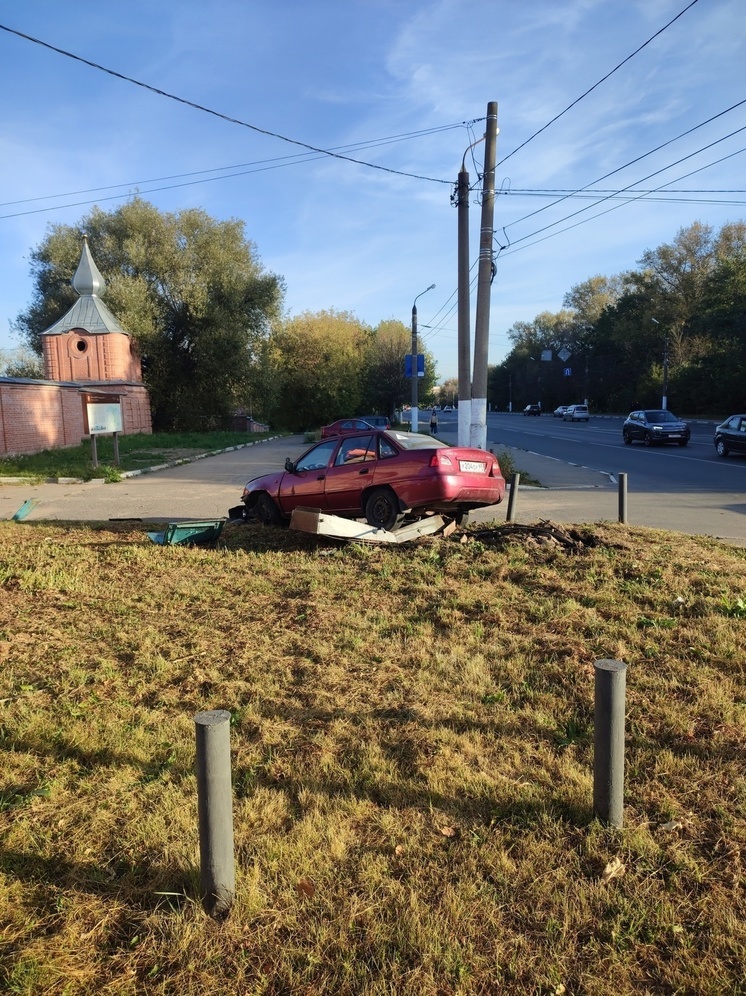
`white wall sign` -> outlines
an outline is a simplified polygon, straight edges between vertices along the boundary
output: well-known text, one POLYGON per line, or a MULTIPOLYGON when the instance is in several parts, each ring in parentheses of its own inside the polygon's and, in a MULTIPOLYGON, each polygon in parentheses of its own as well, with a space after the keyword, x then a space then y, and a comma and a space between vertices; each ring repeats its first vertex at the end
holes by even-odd
POLYGON ((120 403, 88 403, 86 407, 90 434, 122 432, 123 428, 121 408, 120 403))

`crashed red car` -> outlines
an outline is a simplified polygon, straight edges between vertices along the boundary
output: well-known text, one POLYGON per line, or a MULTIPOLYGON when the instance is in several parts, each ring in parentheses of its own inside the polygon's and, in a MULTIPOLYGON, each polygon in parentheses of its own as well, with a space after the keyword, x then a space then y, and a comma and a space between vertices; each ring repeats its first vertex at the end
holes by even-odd
POLYGON ((230 518, 255 517, 266 524, 280 524, 287 521, 296 507, 312 508, 350 518, 364 518, 372 526, 389 530, 394 529, 406 513, 443 512, 457 518, 472 509, 502 502, 505 491, 505 481, 495 455, 481 449, 451 446, 431 436, 397 431, 371 430, 363 433, 325 439, 309 448, 295 461, 286 459, 285 469, 253 479, 246 484, 241 498, 243 505, 229 511, 230 518))

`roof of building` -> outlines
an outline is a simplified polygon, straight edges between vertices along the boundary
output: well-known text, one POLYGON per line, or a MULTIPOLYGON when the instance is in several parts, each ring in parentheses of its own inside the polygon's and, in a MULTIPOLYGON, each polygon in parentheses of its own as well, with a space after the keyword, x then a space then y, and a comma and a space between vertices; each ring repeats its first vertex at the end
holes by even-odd
POLYGON ((81 258, 71 282, 79 297, 70 309, 56 322, 45 331, 42 335, 61 335, 77 327, 93 334, 101 334, 114 332, 129 335, 101 299, 106 290, 106 284, 91 255, 86 236, 84 236, 81 258))

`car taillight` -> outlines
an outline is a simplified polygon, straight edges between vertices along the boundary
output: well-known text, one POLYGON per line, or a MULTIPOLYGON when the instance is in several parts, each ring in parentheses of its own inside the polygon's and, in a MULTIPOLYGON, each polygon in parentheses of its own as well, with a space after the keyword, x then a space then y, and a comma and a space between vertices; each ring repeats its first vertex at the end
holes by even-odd
POLYGON ((449 467, 453 467, 453 463, 449 456, 441 451, 438 450, 434 451, 430 461, 430 467, 438 467, 442 466, 449 467))

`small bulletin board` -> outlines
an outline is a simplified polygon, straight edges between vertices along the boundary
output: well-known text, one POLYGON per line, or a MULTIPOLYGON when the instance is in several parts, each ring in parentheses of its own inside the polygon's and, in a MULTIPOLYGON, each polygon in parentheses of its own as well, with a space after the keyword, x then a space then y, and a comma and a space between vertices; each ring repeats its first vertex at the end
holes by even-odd
POLYGON ((121 405, 117 402, 114 403, 87 403, 86 407, 89 430, 89 434, 102 433, 113 433, 122 432, 123 428, 121 405))

